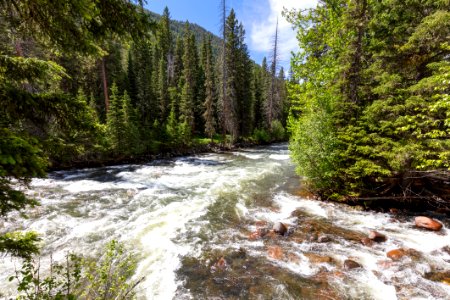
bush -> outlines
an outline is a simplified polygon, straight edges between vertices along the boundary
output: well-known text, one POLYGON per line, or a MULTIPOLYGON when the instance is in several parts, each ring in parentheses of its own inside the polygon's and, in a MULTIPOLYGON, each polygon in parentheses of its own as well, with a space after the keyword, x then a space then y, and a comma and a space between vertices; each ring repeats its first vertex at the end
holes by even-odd
POLYGON ((272 130, 271 135, 272 141, 281 141, 285 140, 286 136, 286 132, 283 126, 279 120, 276 120, 272 122, 272 130))
POLYGON ((259 128, 255 129, 252 136, 256 143, 269 143, 271 139, 269 133, 264 129, 257 129, 259 128))
POLYGON ((135 272, 137 262, 132 253, 128 252, 122 244, 114 240, 105 247, 104 253, 100 257, 92 258, 85 258, 72 254, 66 255, 66 260, 64 264, 55 263, 51 258, 50 261, 49 273, 46 277, 41 274, 40 258, 34 259, 26 259, 23 264, 22 269, 8 279, 11 281, 15 279, 18 281, 18 295, 17 299, 55 299, 132 299, 135 295, 135 287, 139 284, 142 279, 135 281, 129 281, 135 272))

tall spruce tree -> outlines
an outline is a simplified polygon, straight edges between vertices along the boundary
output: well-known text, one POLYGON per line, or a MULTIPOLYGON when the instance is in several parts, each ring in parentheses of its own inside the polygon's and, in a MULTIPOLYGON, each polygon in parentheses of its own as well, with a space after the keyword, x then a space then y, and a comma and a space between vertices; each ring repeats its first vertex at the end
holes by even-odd
POLYGON ((215 88, 216 84, 214 73, 214 66, 212 50, 211 43, 211 38, 212 37, 208 36, 205 41, 203 55, 204 59, 205 77, 205 91, 204 112, 203 116, 205 123, 205 132, 209 138, 213 141, 213 137, 215 133, 215 117, 214 113, 216 98, 216 92, 215 88))
POLYGON ((195 124, 194 115, 194 106, 196 102, 197 82, 197 48, 194 36, 190 29, 190 25, 186 21, 184 36, 184 44, 183 67, 184 65, 182 80, 182 88, 180 108, 180 115, 181 121, 186 123, 193 133, 195 124))

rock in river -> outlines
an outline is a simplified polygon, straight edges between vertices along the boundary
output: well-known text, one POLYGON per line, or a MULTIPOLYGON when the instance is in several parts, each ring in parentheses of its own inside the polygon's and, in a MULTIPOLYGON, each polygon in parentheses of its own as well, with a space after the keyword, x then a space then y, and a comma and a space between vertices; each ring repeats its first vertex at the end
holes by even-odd
POLYGON ((358 263, 352 260, 348 259, 344 261, 344 269, 349 270, 358 268, 362 268, 362 266, 358 263))
POLYGON ((441 230, 442 226, 443 225, 439 222, 433 219, 427 217, 421 216, 419 216, 415 218, 415 225, 420 228, 423 228, 434 231, 438 231, 441 230))
POLYGON ((387 252, 386 256, 390 258, 395 261, 399 260, 407 254, 407 252, 403 249, 399 248, 401 249, 395 249, 388 252, 387 252))
POLYGON ((387 238, 386 237, 385 235, 380 233, 376 231, 371 231, 369 234, 368 238, 373 241, 376 242, 385 242, 387 238))
POLYGON ((283 235, 287 232, 287 228, 284 224, 280 222, 276 222, 273 226, 273 231, 278 234, 283 235))

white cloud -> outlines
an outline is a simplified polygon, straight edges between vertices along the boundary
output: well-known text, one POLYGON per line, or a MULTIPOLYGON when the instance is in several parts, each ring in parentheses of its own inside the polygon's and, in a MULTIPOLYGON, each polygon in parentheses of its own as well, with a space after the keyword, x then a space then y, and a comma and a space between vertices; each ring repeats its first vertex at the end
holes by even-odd
POLYGON ((272 50, 277 18, 279 23, 279 51, 282 64, 288 63, 290 59, 290 52, 298 50, 298 44, 296 39, 296 35, 291 25, 282 15, 284 8, 289 9, 301 9, 315 7, 318 0, 268 0, 258 1, 250 0, 246 1, 247 13, 253 10, 252 18, 246 22, 249 29, 250 47, 253 51, 263 53, 269 58, 272 50), (269 10, 269 13, 262 13, 260 12, 269 10))

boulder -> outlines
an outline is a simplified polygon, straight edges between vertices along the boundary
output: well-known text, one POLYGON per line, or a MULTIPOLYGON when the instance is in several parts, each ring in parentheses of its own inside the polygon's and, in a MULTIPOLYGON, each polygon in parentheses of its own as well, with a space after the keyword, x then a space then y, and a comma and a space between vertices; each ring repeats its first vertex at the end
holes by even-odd
POLYGON ((407 256, 407 251, 404 251, 406 250, 399 248, 401 249, 395 249, 388 252, 387 252, 386 256, 393 260, 393 261, 397 261, 404 257, 406 254, 407 256))
POLYGON ((416 227, 422 228, 434 231, 438 231, 441 230, 442 226, 443 225, 439 222, 433 219, 427 217, 421 216, 419 216, 415 218, 415 223, 416 227))
POLYGON ((371 231, 369 234, 368 238, 373 241, 376 242, 385 242, 387 238, 386 237, 385 235, 380 233, 376 231, 371 231))
POLYGON ((362 266, 358 263, 352 260, 348 259, 344 261, 344 269, 346 270, 350 270, 358 268, 362 268, 362 266))
POLYGON ((284 224, 280 222, 276 222, 273 226, 273 231, 278 234, 283 235, 287 232, 287 228, 284 224))

